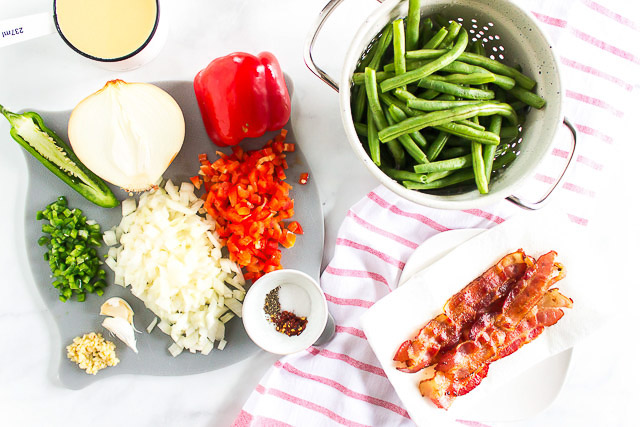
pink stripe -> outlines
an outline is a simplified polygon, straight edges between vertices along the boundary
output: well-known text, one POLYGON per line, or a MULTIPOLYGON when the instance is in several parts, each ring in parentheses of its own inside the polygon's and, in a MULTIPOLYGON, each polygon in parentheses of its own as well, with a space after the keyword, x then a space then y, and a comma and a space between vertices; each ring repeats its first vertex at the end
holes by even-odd
POLYGON ((560 57, 561 62, 565 65, 578 70, 601 78, 614 83, 624 88, 628 91, 632 91, 634 86, 616 77, 604 72, 594 68, 577 62, 569 59, 565 57, 560 57))
POLYGON ((346 239, 340 238, 336 238, 336 245, 349 247, 355 249, 364 251, 400 269, 404 269, 405 263, 393 258, 387 254, 384 253, 365 245, 346 239))
POLYGON ((356 392, 331 379, 301 371, 288 363, 282 364, 277 361, 275 366, 281 365, 280 367, 290 373, 299 377, 318 382, 333 388, 337 390, 346 396, 371 404, 390 410, 406 418, 410 418, 406 410, 390 402, 367 395, 356 392))
POLYGON ((476 421, 472 421, 466 420, 457 419, 456 422, 462 424, 472 427, 490 427, 490 426, 476 421))
POLYGON ((564 150, 559 150, 561 149, 554 148, 552 151, 552 155, 566 159, 569 155, 569 152, 564 150))
MULTIPOLYGON (((594 169, 599 171, 603 169, 603 165, 592 160, 582 155, 577 155, 576 162, 584 164, 594 169)), ((566 159, 568 158, 570 152, 555 148, 552 151, 552 155, 566 159)))
POLYGON ((351 357, 344 354, 338 353, 333 352, 326 349, 320 350, 314 347, 311 347, 306 350, 310 353, 314 355, 319 355, 330 359, 339 360, 348 364, 362 371, 369 372, 376 375, 386 378, 386 375, 382 369, 376 366, 365 363, 357 360, 351 357))
POLYGON ((347 333, 349 334, 366 340, 366 336, 362 330, 356 328, 337 325, 336 326, 336 332, 339 333, 347 333))
POLYGON ((586 195, 590 197, 595 197, 596 194, 595 191, 578 186, 578 185, 567 182, 567 183, 563 184, 562 188, 582 195, 586 195))
POLYGON ((631 20, 624 17, 606 8, 602 5, 593 1, 589 0, 581 0, 586 6, 603 15, 608 17, 621 24, 629 27, 637 31, 640 31, 640 26, 631 20))
POLYGON ((327 301, 340 305, 354 306, 368 308, 370 307, 375 303, 359 299, 345 299, 336 297, 329 294, 325 292, 325 294, 327 301))
POLYGON ((571 214, 567 214, 570 221, 576 223, 576 224, 585 226, 588 224, 588 220, 584 218, 576 216, 571 214))
POLYGON ((368 278, 383 284, 391 291, 391 289, 386 279, 381 275, 377 273, 359 270, 355 270, 341 269, 330 266, 326 266, 325 273, 340 276, 349 277, 364 278, 368 278))
POLYGON ((345 426, 364 427, 365 425, 349 420, 324 407, 309 401, 296 397, 277 389, 269 388, 267 393, 273 396, 305 408, 319 413, 345 426))
POLYGON ((551 184, 556 181, 555 180, 554 178, 544 175, 540 174, 537 174, 536 173, 535 178, 540 181, 549 184, 551 184))
POLYGON ((581 155, 578 155, 576 161, 580 163, 584 164, 594 169, 599 171, 603 169, 603 165, 581 155))
MULTIPOLYGON (((581 187, 575 184, 570 183, 566 183, 561 186, 565 189, 579 194, 586 195, 591 197, 595 197, 595 191, 581 187)), ((536 174, 535 177, 538 180, 550 184, 554 183, 556 179, 555 178, 540 174, 536 174)))
POLYGON ((383 199, 378 195, 374 192, 371 192, 366 196, 380 206, 384 208, 388 209, 393 213, 398 215, 416 220, 428 226, 437 231, 448 231, 449 229, 425 216, 420 214, 407 212, 400 209, 396 206, 391 204, 383 199))
POLYGON ((607 110, 611 112, 618 117, 624 117, 624 112, 620 111, 603 101, 597 98, 595 98, 579 93, 570 90, 566 90, 567 97, 607 110))
POLYGON ((493 222, 497 224, 499 224, 505 221, 504 219, 500 217, 484 211, 477 209, 471 209, 467 210, 464 210, 463 212, 483 218, 493 222))
POLYGON ((575 28, 571 28, 571 33, 578 38, 600 49, 636 64, 640 64, 640 59, 629 52, 607 43, 575 28))
POLYGON ((240 413, 237 417, 232 425, 232 427, 247 427, 250 425, 253 418, 251 414, 243 410, 242 409, 240 413))
MULTIPOLYGON (((570 26, 571 33, 578 38, 609 53, 611 53, 617 56, 640 65, 640 58, 635 57, 634 55, 615 46, 609 44, 577 29, 570 26)), ((546 24, 562 28, 568 28, 567 21, 557 18, 545 15, 532 11, 533 14, 537 19, 546 24)))
POLYGON ((567 21, 538 13, 532 10, 532 14, 540 21, 546 24, 564 28, 567 26, 567 21))
POLYGON ((578 131, 585 134, 596 137, 600 139, 609 144, 613 144, 613 138, 608 135, 605 134, 600 131, 584 125, 578 124, 574 125, 578 131))
POLYGON ((258 426, 277 427, 292 427, 291 425, 268 417, 259 416, 259 415, 254 416, 243 409, 234 422, 232 427, 246 427, 250 426, 254 421, 258 426))
POLYGON ((368 230, 380 235, 388 238, 404 245, 412 249, 415 249, 420 245, 388 231, 381 229, 374 225, 366 221, 358 216, 353 211, 349 210, 347 216, 354 219, 354 221, 368 230))
POLYGON ((258 384, 255 389, 255 391, 261 394, 265 394, 266 390, 265 387, 260 384, 258 384))

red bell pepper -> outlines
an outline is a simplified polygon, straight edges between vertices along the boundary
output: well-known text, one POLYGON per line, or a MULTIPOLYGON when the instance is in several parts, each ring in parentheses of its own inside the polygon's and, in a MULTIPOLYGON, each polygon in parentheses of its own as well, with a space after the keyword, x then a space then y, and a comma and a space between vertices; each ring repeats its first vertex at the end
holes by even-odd
POLYGON ((275 56, 268 52, 263 52, 256 56, 247 53, 237 52, 214 60, 196 75, 194 82, 195 93, 206 130, 211 140, 218 146, 236 145, 244 138, 261 136, 267 131, 280 130, 289 120, 291 109, 291 102, 282 71, 275 56))

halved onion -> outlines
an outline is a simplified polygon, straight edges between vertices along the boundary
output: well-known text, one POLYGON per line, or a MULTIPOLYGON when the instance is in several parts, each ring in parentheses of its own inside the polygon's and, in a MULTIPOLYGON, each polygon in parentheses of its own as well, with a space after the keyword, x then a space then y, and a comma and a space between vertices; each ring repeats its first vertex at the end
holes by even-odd
POLYGON ((69 120, 68 129, 69 140, 76 155, 90 170, 105 180, 126 190, 133 191, 144 191, 156 184, 180 150, 184 140, 185 130, 184 116, 178 104, 168 93, 156 86, 145 83, 128 83, 121 80, 108 81, 102 89, 81 101, 74 109, 69 120))

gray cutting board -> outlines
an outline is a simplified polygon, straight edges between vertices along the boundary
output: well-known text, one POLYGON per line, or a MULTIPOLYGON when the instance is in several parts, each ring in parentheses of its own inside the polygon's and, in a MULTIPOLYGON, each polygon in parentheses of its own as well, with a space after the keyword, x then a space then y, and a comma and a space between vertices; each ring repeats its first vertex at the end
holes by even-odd
MULTIPOLYGON (((184 352, 174 359, 167 350, 173 341, 156 327, 149 335, 145 329, 155 316, 129 290, 113 284, 113 272, 105 265, 109 285, 103 297, 91 293, 85 302, 70 301, 63 303, 58 300, 58 291, 52 287, 48 263, 43 260, 44 248, 37 245, 43 221, 36 221, 34 214, 61 195, 66 196, 71 207, 81 208, 88 217, 99 222, 104 231, 119 223, 121 216, 120 207, 106 209, 93 205, 61 181, 25 151, 29 175, 28 194, 24 215, 26 247, 34 283, 55 320, 60 334, 52 353, 59 355, 59 379, 66 388, 79 389, 99 379, 120 374, 136 374, 164 376, 193 374, 220 369, 240 361, 260 351, 245 332, 241 319, 235 318, 227 323, 226 338, 228 342, 223 352, 215 349, 207 356, 184 352), (101 370, 95 376, 87 374, 66 358, 66 347, 75 337, 92 331, 99 332, 116 343, 119 365, 101 370), (112 295, 124 298, 133 307, 135 327, 143 333, 136 334, 139 353, 134 353, 101 326, 103 316, 99 316, 99 306, 112 295)), ((293 187, 291 194, 295 201, 295 220, 300 221, 305 235, 299 236, 293 249, 283 249, 282 263, 283 267, 301 270, 315 278, 319 277, 324 239, 324 225, 321 205, 310 167, 298 144, 295 152, 287 154, 288 165, 287 180, 293 187), (302 172, 310 172, 310 182, 304 186, 297 183, 302 172)), ((182 149, 163 177, 179 183, 196 174, 199 167, 198 154, 206 153, 211 161, 216 159, 216 151, 230 152, 229 148, 221 149, 210 142, 203 125, 191 83, 184 80, 155 83, 174 97, 182 109, 186 123, 186 136, 182 149)), ((67 124, 71 111, 40 112, 46 124, 67 142, 67 124)), ((278 132, 272 132, 262 137, 243 141, 240 145, 245 150, 258 148, 278 132)), ((287 142, 297 142, 289 121, 287 142)), ((111 187, 121 201, 128 196, 123 190, 111 187)), ((99 254, 106 254, 104 244, 99 254)))

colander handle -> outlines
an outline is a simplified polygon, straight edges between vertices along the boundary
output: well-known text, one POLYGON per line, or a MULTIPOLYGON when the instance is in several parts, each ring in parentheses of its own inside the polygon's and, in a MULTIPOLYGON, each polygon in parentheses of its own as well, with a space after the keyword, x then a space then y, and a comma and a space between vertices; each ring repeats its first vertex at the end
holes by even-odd
MULTIPOLYGON (((330 15, 344 0, 330 0, 322 10, 316 19, 307 37, 304 48, 304 61, 309 70, 333 89, 339 92, 339 87, 338 83, 314 62, 312 51, 317 38, 323 26, 330 15)), ((377 0, 381 3, 383 0, 377 0)))
POLYGON ((563 171, 555 182, 543 197, 539 201, 531 202, 525 201, 514 195, 507 197, 509 201, 524 209, 531 210, 537 210, 544 206, 548 198, 555 189, 560 183, 569 167, 575 153, 577 140, 577 133, 574 127, 569 120, 565 116, 563 123, 569 130, 572 136, 572 148, 563 171))

